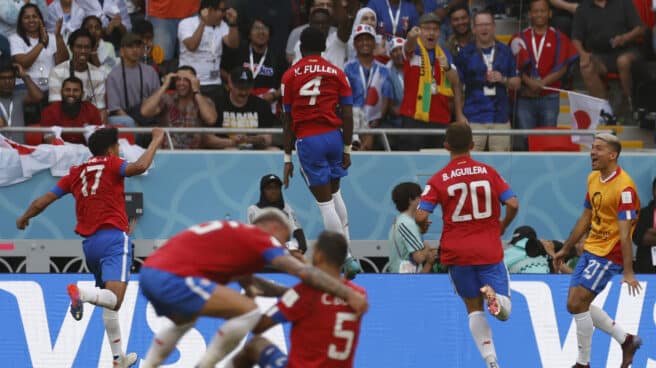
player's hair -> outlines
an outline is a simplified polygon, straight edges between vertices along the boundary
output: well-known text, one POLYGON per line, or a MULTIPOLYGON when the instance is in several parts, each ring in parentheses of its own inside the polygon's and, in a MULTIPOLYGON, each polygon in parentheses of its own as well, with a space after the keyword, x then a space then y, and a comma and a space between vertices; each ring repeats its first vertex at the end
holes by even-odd
POLYGON ((82 91, 84 90, 82 80, 75 76, 69 76, 68 78, 64 79, 61 85, 63 90, 64 85, 67 83, 77 83, 82 91))
POLYGON ((412 182, 403 182, 394 187, 391 196, 394 203, 396 207, 399 212, 403 212, 407 210, 410 206, 410 202, 421 195, 422 190, 420 186, 416 183, 412 182))
POLYGON ((595 135, 595 139, 598 139, 607 143, 611 149, 612 151, 617 152, 617 157, 619 158, 621 151, 622 147, 620 141, 617 136, 614 135, 609 133, 602 133, 595 135))
MULTIPOLYGON (((300 38, 300 47, 302 54, 315 53, 320 53, 325 51, 326 39, 323 33, 319 30, 312 27, 308 27, 302 31, 300 38)), ((313 14, 317 12, 322 10, 327 13, 325 9, 320 8, 315 10, 313 14)))
POLYGON ((78 38, 82 37, 86 37, 90 39, 91 43, 91 49, 95 48, 96 42, 95 38, 85 29, 83 27, 72 32, 69 37, 67 44, 70 49, 72 50, 75 43, 78 38))
POLYGON ((486 9, 478 11, 475 15, 474 13, 473 22, 474 26, 476 23, 476 18, 481 15, 487 15, 492 19, 492 23, 495 23, 495 20, 494 15, 492 11, 487 9, 486 9))
POLYGON ((273 221, 273 222, 277 222, 284 226, 289 230, 290 234, 292 233, 292 229, 291 224, 288 217, 284 212, 277 208, 272 207, 268 207, 261 210, 254 218, 252 223, 255 224, 273 221))
POLYGON ((329 264, 337 267, 341 267, 346 258, 348 250, 348 245, 344 236, 340 233, 328 231, 323 231, 319 236, 315 244, 315 251, 317 250, 321 252, 329 264))
POLYGON ((181 65, 183 66, 179 66, 176 71, 186 70, 189 71, 195 76, 197 75, 195 68, 191 67, 193 66, 185 65, 181 65))
POLYGON ((118 129, 113 127, 108 128, 102 128, 95 131, 89 138, 88 142, 88 146, 93 156, 103 156, 107 154, 107 150, 118 143, 118 129))
POLYGON ((473 136, 471 128, 467 123, 460 122, 456 122, 449 125, 446 131, 446 136, 445 141, 449 146, 451 151, 457 154, 464 153, 469 151, 473 140, 473 136))
POLYGON ((468 5, 464 4, 460 4, 458 5, 453 7, 449 7, 448 17, 451 18, 452 15, 456 12, 462 10, 467 11, 465 12, 469 15, 471 15, 470 10, 468 5))

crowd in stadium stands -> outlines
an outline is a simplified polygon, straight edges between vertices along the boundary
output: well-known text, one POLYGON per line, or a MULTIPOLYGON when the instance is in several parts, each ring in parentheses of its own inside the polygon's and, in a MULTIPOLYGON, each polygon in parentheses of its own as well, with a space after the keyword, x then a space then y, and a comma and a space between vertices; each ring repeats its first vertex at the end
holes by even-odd
MULTIPOLYGON (((591 96, 608 98, 608 79, 618 79, 623 99, 614 109, 618 120, 627 123, 633 118, 636 81, 644 79, 654 55, 654 0, 524 0, 520 2, 499 0, 380 0, 358 1, 330 0, 185 0, 7 0, 0 3, 0 126, 53 126, 74 127, 99 123, 131 127, 143 126, 255 128, 280 127, 281 75, 300 58, 299 35, 307 27, 319 28, 327 39, 323 57, 346 72, 354 95, 354 123, 356 128, 416 128, 418 135, 389 136, 392 149, 413 150, 442 147, 441 137, 420 133, 422 128, 443 128, 452 121, 467 121, 476 129, 556 127, 560 110, 560 93, 542 87, 571 89, 576 78, 591 96), (512 36, 497 33, 496 22, 509 17, 519 17, 529 26, 512 36)), ((172 141, 175 148, 279 150, 282 141, 278 135, 252 133, 235 135, 179 134, 172 141)), ((526 137, 512 142, 509 136, 476 135, 474 149, 496 151, 527 150, 526 137)), ((353 149, 376 150, 384 147, 379 135, 355 135, 353 149)), ((43 143, 43 136, 30 134, 27 144, 43 143)), ((13 133, 7 136, 23 143, 26 135, 13 133)), ((80 136, 68 135, 63 139, 82 143, 80 136)), ((147 145, 147 136, 137 136, 137 143, 147 145)))

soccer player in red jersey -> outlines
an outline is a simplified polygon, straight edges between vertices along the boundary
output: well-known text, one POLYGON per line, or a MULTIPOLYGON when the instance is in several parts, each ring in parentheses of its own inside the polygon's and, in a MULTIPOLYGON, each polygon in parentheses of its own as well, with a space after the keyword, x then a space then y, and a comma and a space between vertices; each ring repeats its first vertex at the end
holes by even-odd
MULTIPOLYGON (((347 175, 347 169, 351 164, 350 156, 353 130, 352 93, 348 80, 344 72, 321 57, 321 53, 325 50, 325 37, 321 31, 309 26, 302 33, 300 39, 300 47, 303 58, 284 73, 281 82, 281 89, 283 106, 284 174, 283 182, 286 189, 289 184, 289 178, 293 176, 293 167, 291 156, 294 135, 296 139, 296 148, 302 174, 318 204, 326 230, 339 232, 349 239, 348 218, 347 210, 340 191, 340 179, 347 175), (336 109, 338 103, 341 107, 342 119, 337 116, 336 109)), ((362 271, 359 263, 350 254, 344 265, 347 278, 354 278, 356 274, 362 271)))
POLYGON ((493 167, 473 160, 469 153, 474 148, 471 127, 466 123, 453 123, 447 128, 445 147, 450 153, 451 161, 441 170, 431 177, 425 187, 415 219, 424 232, 429 226, 428 216, 438 204, 442 207, 443 232, 440 242, 440 262, 448 266, 448 270, 456 291, 465 303, 469 318, 470 331, 488 368, 498 367, 491 331, 483 310, 484 299, 487 300, 489 312, 498 319, 503 321, 508 319, 511 308, 508 272, 503 262, 503 249, 500 237, 517 214, 519 205, 516 197, 509 186, 493 167), (500 221, 502 203, 506 205, 505 217, 500 221))
MULTIPOLYGON (((287 321, 293 323, 291 331, 291 350, 288 358, 272 343, 265 338, 258 336, 253 338, 233 360, 234 368, 249 368, 257 363, 260 367, 281 368, 353 368, 354 355, 359 336, 361 318, 342 300, 304 284, 299 284, 285 292, 280 301, 263 316, 253 332, 261 333, 278 323, 287 321)), ((348 248, 346 240, 341 234, 333 232, 322 232, 314 246, 313 265, 339 281, 340 275, 340 268, 346 257, 348 248)), ((343 284, 364 295, 365 290, 347 280, 343 284)))
POLYGON ((367 310, 366 296, 350 288, 317 268, 305 264, 290 255, 281 244, 290 238, 291 226, 286 215, 277 208, 265 208, 255 218, 251 226, 232 221, 214 221, 194 226, 173 237, 148 257, 141 270, 140 285, 143 293, 153 306, 157 314, 167 316, 174 324, 158 332, 141 367, 149 368, 159 366, 171 352, 180 338, 193 326, 197 317, 204 316, 223 318, 227 320, 219 329, 199 363, 198 368, 213 367, 237 346, 243 337, 256 326, 261 314, 253 299, 225 285, 231 281, 238 281, 252 297, 250 290, 266 290, 263 295, 272 296, 282 295, 283 289, 251 275, 269 264, 281 271, 297 276, 307 284, 345 301, 355 311, 353 315, 360 315, 367 310))
POLYGON ((148 148, 136 162, 129 163, 119 157, 118 130, 114 128, 103 128, 96 131, 90 136, 88 144, 93 156, 81 165, 71 167, 68 175, 60 179, 52 190, 33 201, 27 210, 16 222, 18 229, 24 229, 29 224, 29 220, 40 213, 56 200, 71 192, 75 198, 77 223, 75 232, 84 237, 83 248, 88 269, 94 274, 97 288, 80 288, 75 284, 69 284, 67 290, 71 300, 70 312, 77 321, 83 318, 83 303, 87 302, 102 307, 104 325, 114 359, 114 367, 128 367, 136 363, 137 357, 135 353, 123 354, 118 313, 126 290, 132 259, 132 249, 129 237, 128 221, 125 209, 124 188, 124 178, 142 174, 149 168, 156 152, 164 137, 164 130, 155 127, 152 131, 152 140, 148 148))

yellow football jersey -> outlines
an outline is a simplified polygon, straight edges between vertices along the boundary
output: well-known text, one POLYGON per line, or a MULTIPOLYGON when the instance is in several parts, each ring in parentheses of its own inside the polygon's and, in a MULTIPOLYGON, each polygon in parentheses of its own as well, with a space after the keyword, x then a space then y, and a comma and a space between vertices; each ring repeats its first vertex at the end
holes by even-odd
POLYGON ((584 206, 592 211, 591 226, 590 232, 585 242, 584 249, 593 254, 607 258, 620 265, 623 265, 618 221, 629 220, 633 223, 631 233, 635 227, 640 206, 635 184, 630 176, 619 167, 609 179, 602 181, 600 171, 593 171, 588 178, 588 189, 584 206))

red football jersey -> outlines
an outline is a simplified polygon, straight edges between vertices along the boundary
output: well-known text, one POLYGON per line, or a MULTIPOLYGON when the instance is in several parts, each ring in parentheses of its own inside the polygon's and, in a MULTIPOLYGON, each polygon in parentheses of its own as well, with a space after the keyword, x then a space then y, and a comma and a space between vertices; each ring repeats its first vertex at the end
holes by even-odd
POLYGON ((126 232, 128 231, 128 221, 126 211, 124 193, 124 180, 125 170, 128 162, 116 156, 96 156, 89 159, 81 165, 71 167, 68 175, 59 180, 52 192, 59 196, 72 192, 75 199, 77 223, 75 232, 86 238, 100 229, 110 227, 126 232))
POLYGON ((439 204, 442 208, 443 229, 440 244, 441 263, 447 265, 477 265, 499 263, 503 258, 503 248, 500 237, 500 225, 501 203, 515 195, 509 186, 494 168, 474 160, 470 157, 461 157, 452 160, 445 167, 430 178, 423 191, 419 208, 431 212, 439 204))
MULTIPOLYGON (((359 337, 361 320, 345 301, 301 283, 286 292, 276 306, 278 310, 287 321, 292 322, 291 337, 291 348, 289 354, 287 368, 348 368, 353 367, 354 357, 359 337)), ((366 294, 364 289, 348 281, 344 281, 345 285, 361 293, 366 294)))
POLYGON ((285 250, 276 238, 266 233, 253 225, 247 225, 232 221, 213 221, 193 226, 171 238, 146 259, 144 266, 183 276, 203 277, 221 284, 227 284, 234 276, 248 275, 259 271, 275 257, 287 254, 285 250))
POLYGON ((338 103, 342 105, 352 105, 352 93, 347 77, 343 71, 319 56, 311 55, 300 60, 284 73, 281 82, 281 89, 284 112, 291 112, 293 124, 292 128, 298 138, 325 133, 339 128, 343 123, 336 113, 336 107, 338 103))

